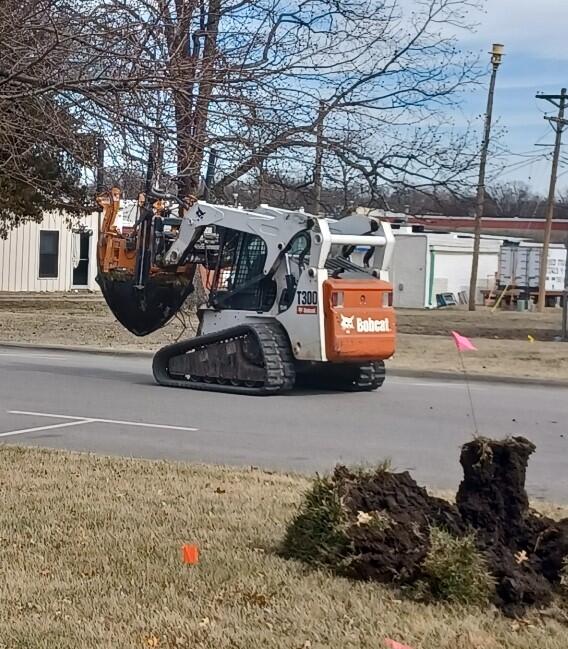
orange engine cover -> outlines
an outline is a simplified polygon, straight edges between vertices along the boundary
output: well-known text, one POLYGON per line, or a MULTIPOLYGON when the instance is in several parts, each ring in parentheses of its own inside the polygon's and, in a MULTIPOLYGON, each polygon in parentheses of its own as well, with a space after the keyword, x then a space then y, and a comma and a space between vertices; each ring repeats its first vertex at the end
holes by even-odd
POLYGON ((392 356, 395 350, 395 336, 396 324, 395 313, 392 307, 392 287, 388 282, 370 278, 368 279, 327 279, 323 285, 326 351, 329 361, 361 361, 386 359, 392 356))

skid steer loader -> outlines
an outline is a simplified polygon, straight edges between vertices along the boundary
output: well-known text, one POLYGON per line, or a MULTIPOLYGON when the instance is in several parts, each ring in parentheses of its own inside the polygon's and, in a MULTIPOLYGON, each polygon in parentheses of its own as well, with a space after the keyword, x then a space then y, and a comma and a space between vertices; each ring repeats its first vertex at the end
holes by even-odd
POLYGON ((153 371, 157 383, 168 386, 249 394, 276 394, 299 384, 324 388, 367 391, 377 389, 385 379, 384 361, 395 352, 395 315, 392 305, 392 290, 387 274, 395 242, 389 224, 359 215, 333 220, 298 211, 283 210, 263 205, 252 211, 175 197, 152 189, 139 197, 136 221, 121 228, 116 224, 121 202, 120 191, 116 189, 98 199, 104 211, 98 245, 98 281, 110 309, 125 327, 140 337, 163 327, 179 310, 194 288, 197 270, 206 279, 208 294, 206 302, 198 310, 199 327, 196 337, 165 346, 154 356, 153 371))

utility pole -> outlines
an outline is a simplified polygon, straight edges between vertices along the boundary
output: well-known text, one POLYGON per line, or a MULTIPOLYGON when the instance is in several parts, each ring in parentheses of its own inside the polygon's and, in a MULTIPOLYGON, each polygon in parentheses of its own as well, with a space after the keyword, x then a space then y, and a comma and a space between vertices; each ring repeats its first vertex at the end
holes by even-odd
MULTIPOLYGON (((105 139, 100 135, 95 138, 96 154, 96 167, 95 192, 97 197, 103 193, 104 187, 104 176, 105 154, 105 139)), ((98 206, 98 231, 100 234, 102 222, 102 207, 98 206)))
POLYGON ((548 258, 554 212, 554 207, 560 152, 562 141, 562 135, 564 128, 568 123, 564 118, 567 95, 567 89, 563 88, 560 95, 548 95, 538 94, 536 98, 547 100, 558 108, 558 117, 545 117, 554 127, 556 134, 549 190, 547 206, 546 219, 543 245, 540 263, 539 281, 538 308, 538 312, 544 312, 546 300, 546 280, 548 265, 548 258))
POLYGON ((563 301, 562 322, 562 340, 568 343, 568 236, 565 240, 565 245, 566 255, 564 283, 563 301))
POLYGON ((205 201, 209 202, 211 198, 211 189, 214 183, 217 159, 217 152, 215 148, 211 148, 209 154, 206 173, 205 179, 204 198, 205 201))
POLYGON ((262 158, 258 165, 258 203, 259 205, 263 204, 264 192, 263 193, 264 185, 264 177, 265 177, 264 173, 266 158, 262 158))
POLYGON ((502 60, 504 48, 503 44, 493 44, 491 53, 492 73, 490 82, 484 128, 484 134, 481 146, 479 174, 478 180, 474 232, 474 241, 469 292, 469 311, 476 311, 476 299, 481 233, 481 223, 483 215, 485 198, 485 180, 488 150, 491 132, 493 107, 494 96, 497 72, 502 60))
POLYGON ((316 128, 316 139, 315 160, 313 177, 314 181, 313 214, 318 215, 321 208, 322 176, 323 146, 323 139, 324 121, 326 113, 326 109, 324 101, 320 99, 316 128))

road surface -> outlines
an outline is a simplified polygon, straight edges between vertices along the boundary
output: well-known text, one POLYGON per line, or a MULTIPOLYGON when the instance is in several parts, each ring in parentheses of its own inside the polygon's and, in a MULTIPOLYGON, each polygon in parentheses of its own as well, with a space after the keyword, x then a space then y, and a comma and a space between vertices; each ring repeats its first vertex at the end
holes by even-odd
MULTIPOLYGON (((472 437, 475 428, 464 382, 392 378, 376 393, 295 392, 276 397, 248 397, 160 387, 153 383, 150 358, 133 357, 0 347, 0 442, 148 458, 164 458, 306 472, 325 471, 338 462, 371 464, 389 457, 395 469, 408 469, 420 483, 434 488, 455 489, 461 476, 458 458, 460 445, 472 437)), ((568 502, 568 389, 537 386, 471 383, 471 392, 479 433, 489 436, 525 435, 537 445, 537 451, 530 462, 527 485, 531 497, 559 502, 568 502)))

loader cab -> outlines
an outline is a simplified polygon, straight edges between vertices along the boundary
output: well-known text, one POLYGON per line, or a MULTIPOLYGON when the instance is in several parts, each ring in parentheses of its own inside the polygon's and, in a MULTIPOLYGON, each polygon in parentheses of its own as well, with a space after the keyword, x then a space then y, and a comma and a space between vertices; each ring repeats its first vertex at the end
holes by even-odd
POLYGON ((266 243, 262 238, 254 234, 218 226, 219 244, 218 262, 215 271, 209 298, 209 305, 217 309, 224 309, 245 310, 263 312, 269 311, 274 303, 276 296, 276 284, 272 278, 265 275, 264 270, 267 253, 266 243))
POLYGON ((294 237, 282 252, 278 269, 268 275, 264 273, 267 254, 266 242, 258 235, 217 226, 216 230, 219 238, 219 253, 209 298, 209 306, 218 309, 248 310, 264 313, 271 310, 277 299, 279 312, 287 309, 294 301, 299 278, 310 263, 311 237, 309 231, 301 231, 294 237))

